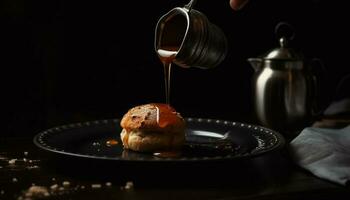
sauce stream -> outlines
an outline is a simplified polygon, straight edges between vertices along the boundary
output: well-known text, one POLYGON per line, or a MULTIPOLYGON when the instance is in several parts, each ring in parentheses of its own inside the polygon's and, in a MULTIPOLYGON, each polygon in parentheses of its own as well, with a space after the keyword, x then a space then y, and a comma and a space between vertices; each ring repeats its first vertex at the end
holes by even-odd
POLYGON ((166 104, 170 104, 170 92, 171 74, 171 69, 172 63, 176 56, 178 52, 178 47, 163 47, 159 49, 158 48, 157 52, 162 63, 163 63, 164 71, 165 88, 166 100, 166 104))

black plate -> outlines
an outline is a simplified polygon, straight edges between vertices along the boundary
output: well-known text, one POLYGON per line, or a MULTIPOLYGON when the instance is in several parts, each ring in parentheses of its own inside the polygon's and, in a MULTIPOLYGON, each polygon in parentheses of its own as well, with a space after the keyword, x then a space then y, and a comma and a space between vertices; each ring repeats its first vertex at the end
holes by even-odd
POLYGON ((75 157, 92 159, 109 160, 119 162, 167 162, 171 161, 182 162, 207 161, 230 160, 235 159, 255 157, 281 148, 285 143, 284 138, 278 133, 272 130, 262 127, 249 124, 211 119, 191 118, 187 118, 186 144, 182 150, 180 155, 176 156, 165 157, 154 154, 133 152, 129 150, 124 150, 120 138, 121 127, 119 119, 111 119, 72 124, 51 128, 36 135, 33 140, 38 147, 46 151, 70 157, 75 157), (105 144, 109 140, 118 140, 118 145, 109 146, 105 144))

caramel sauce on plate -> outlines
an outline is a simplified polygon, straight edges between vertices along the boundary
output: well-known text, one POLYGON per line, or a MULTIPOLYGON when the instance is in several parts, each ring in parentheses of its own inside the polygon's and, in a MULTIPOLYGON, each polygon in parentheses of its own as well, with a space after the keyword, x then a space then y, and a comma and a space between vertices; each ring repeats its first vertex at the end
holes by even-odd
POLYGON ((118 141, 114 139, 111 139, 106 141, 106 146, 110 147, 113 146, 117 145, 120 143, 118 141))

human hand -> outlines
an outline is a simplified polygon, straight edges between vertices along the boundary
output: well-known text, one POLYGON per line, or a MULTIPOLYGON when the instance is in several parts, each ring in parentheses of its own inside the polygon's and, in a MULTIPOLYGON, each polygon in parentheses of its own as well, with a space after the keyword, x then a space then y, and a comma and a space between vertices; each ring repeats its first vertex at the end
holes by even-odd
POLYGON ((239 10, 241 9, 246 5, 249 0, 230 0, 230 4, 231 8, 235 10, 239 10))

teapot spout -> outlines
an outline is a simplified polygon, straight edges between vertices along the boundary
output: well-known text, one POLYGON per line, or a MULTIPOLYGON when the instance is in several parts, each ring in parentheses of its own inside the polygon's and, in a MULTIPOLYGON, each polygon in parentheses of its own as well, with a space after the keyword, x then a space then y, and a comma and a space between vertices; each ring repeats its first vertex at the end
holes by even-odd
POLYGON ((251 65, 255 71, 259 71, 261 69, 262 65, 262 59, 260 58, 248 58, 248 61, 251 65))

